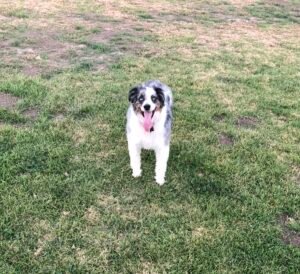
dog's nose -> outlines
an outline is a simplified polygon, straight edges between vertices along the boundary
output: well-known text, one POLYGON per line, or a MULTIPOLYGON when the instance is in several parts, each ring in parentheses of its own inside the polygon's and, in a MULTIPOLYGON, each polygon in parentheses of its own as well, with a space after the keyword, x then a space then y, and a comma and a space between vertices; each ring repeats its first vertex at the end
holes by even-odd
POLYGON ((151 110, 150 109, 150 105, 149 104, 145 104, 147 105, 144 105, 144 109, 147 111, 151 110))

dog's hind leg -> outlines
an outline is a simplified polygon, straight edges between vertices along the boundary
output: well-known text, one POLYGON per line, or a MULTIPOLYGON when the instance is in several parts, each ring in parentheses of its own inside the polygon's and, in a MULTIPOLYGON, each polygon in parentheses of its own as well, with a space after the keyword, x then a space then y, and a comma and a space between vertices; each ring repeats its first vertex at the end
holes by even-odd
POLYGON ((130 163, 132 170, 132 175, 133 177, 137 177, 141 176, 142 171, 141 168, 141 158, 140 153, 141 155, 141 149, 139 145, 133 144, 128 143, 128 147, 130 158, 130 163))
POLYGON ((160 185, 163 185, 165 181, 165 176, 169 154, 169 145, 165 146, 159 147, 155 149, 156 160, 155 175, 156 182, 160 185))

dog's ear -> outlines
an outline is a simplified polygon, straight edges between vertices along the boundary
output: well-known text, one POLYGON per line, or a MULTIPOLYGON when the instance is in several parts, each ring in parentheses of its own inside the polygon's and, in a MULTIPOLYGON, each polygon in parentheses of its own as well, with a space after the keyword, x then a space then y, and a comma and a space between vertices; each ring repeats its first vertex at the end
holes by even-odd
POLYGON ((139 92, 139 88, 137 87, 133 87, 135 88, 132 88, 129 92, 128 98, 129 102, 134 103, 138 100, 137 99, 139 92))
POLYGON ((163 107, 165 103, 165 98, 163 90, 159 87, 154 87, 154 89, 156 92, 158 99, 161 104, 161 107, 163 107))

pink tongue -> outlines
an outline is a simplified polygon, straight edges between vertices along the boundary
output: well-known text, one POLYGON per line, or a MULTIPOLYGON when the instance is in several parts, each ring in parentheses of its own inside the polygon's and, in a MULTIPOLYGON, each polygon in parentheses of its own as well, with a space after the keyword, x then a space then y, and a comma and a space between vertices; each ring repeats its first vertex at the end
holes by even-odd
POLYGON ((151 131, 149 130, 153 127, 153 123, 151 117, 152 119, 152 112, 144 112, 144 121, 143 125, 145 130, 147 131, 151 131))

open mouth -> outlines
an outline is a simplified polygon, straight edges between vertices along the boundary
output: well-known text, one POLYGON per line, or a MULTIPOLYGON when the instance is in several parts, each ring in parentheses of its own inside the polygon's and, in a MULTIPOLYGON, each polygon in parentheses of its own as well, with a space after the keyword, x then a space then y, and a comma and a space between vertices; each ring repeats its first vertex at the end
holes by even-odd
POLYGON ((150 111, 145 111, 147 112, 141 111, 141 112, 143 116, 143 126, 146 132, 151 132, 151 128, 153 128, 153 123, 154 123, 152 119, 154 115, 155 111, 155 108, 152 112, 150 111))
MULTIPOLYGON (((151 119, 152 119, 155 113, 155 108, 152 112, 151 119)), ((145 117, 144 112, 145 111, 141 111, 141 113, 143 116, 144 117, 145 117)), ((148 113, 149 113, 149 112, 148 111, 148 113)))

